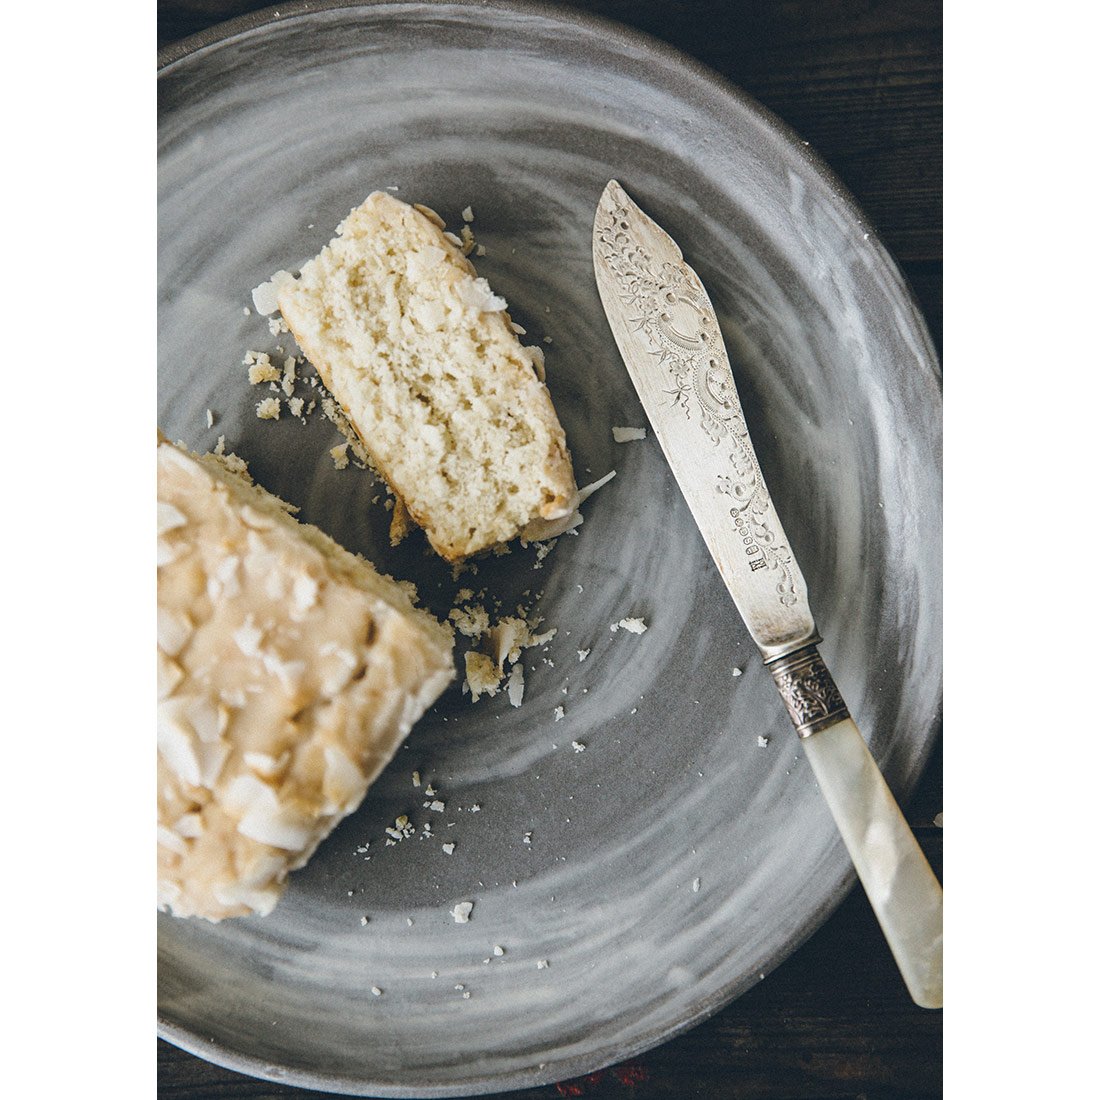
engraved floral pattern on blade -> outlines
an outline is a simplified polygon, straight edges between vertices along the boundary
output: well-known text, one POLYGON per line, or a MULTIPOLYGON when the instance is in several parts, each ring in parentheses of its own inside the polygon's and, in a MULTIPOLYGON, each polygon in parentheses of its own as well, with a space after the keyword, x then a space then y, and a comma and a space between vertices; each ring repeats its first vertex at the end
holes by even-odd
POLYGON ((657 262, 630 232, 631 211, 614 199, 599 206, 595 224, 595 238, 601 258, 615 277, 619 295, 635 332, 641 336, 666 373, 672 388, 665 392, 688 420, 697 420, 708 440, 728 454, 730 470, 717 478, 716 490, 729 500, 729 514, 738 532, 751 570, 769 569, 777 575, 776 594, 781 605, 788 607, 798 602, 791 551, 777 536, 769 521, 771 503, 748 432, 714 313, 702 284, 687 265, 657 262))

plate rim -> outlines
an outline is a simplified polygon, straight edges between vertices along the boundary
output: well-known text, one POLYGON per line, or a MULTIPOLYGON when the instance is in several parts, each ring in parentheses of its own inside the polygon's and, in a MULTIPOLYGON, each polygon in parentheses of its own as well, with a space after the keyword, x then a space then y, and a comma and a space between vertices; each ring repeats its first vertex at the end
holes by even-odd
MULTIPOLYGON (((610 18, 579 9, 561 7, 546 0, 290 0, 227 19, 157 49, 157 83, 177 65, 196 54, 272 26, 336 11, 399 9, 431 11, 448 8, 480 15, 497 11, 534 17, 577 29, 591 31, 691 76, 756 119, 804 162, 825 185, 841 208, 870 234, 882 273, 888 277, 895 300, 905 309, 904 320, 921 348, 912 366, 920 369, 942 416, 942 366, 926 320, 908 278, 849 189, 819 153, 792 126, 730 80, 679 48, 610 18)), ((157 1035, 172 1045, 223 1068, 266 1081, 339 1094, 385 1098, 465 1097, 548 1085, 615 1065, 670 1041, 706 1021, 760 981, 750 976, 711 995, 671 1028, 661 1027, 640 1035, 604 1060, 575 1056, 537 1068, 472 1079, 460 1086, 408 1083, 398 1086, 372 1084, 343 1077, 273 1065, 270 1061, 228 1049, 162 1017, 158 1006, 157 1035)), ((851 867, 836 889, 811 913, 798 931, 775 952, 780 966, 821 928, 849 894, 857 880, 851 867)), ((910 788, 898 800, 905 808, 943 734, 943 677, 928 737, 918 753, 910 788)), ((937 472, 942 484, 942 457, 937 472)))

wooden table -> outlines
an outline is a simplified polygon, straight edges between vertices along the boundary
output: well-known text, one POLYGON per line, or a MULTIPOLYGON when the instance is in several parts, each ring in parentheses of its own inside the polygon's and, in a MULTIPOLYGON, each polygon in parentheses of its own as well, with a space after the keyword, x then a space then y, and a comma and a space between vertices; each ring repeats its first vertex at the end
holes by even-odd
MULTIPOLYGON (((679 47, 745 89, 801 133, 846 183, 905 272, 923 309, 938 351, 942 341, 942 5, 928 0, 591 0, 571 5, 609 16, 679 47)), ((863 894, 856 889, 816 935, 756 988, 692 1031, 630 1062, 575 1081, 502 1095, 519 1100, 555 1100, 564 1095, 599 1100, 644 1100, 725 1097, 747 1100, 919 1100, 942 1095, 942 1015, 916 1008, 909 1000, 863 894)), ((316 1097, 318 1093, 258 1081, 206 1063, 158 1040, 159 1096, 179 1099, 316 1097)), ((264 4, 244 0, 159 0, 159 39, 162 45, 264 4)), ((942 832, 932 821, 942 807, 942 755, 937 750, 907 810, 918 837, 936 872, 942 875, 942 832)))

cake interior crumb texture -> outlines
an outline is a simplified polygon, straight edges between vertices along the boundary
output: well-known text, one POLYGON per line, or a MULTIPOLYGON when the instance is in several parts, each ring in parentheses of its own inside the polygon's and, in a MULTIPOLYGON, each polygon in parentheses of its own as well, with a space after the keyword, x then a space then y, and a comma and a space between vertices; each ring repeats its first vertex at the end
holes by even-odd
POLYGON ((414 605, 410 587, 385 576, 316 529, 293 519, 290 508, 214 455, 198 457, 163 440, 158 447, 158 906, 175 914, 214 920, 270 911, 286 887, 289 872, 302 865, 340 820, 355 809, 415 722, 453 679, 453 632, 414 605))
POLYGON ((576 488, 565 436, 540 371, 541 353, 521 345, 512 329, 504 300, 494 293, 442 229, 438 217, 378 191, 348 215, 332 241, 293 278, 282 272, 272 278, 279 308, 303 350, 341 406, 375 465, 439 554, 452 562, 521 535, 531 522, 561 519, 574 511, 576 488))

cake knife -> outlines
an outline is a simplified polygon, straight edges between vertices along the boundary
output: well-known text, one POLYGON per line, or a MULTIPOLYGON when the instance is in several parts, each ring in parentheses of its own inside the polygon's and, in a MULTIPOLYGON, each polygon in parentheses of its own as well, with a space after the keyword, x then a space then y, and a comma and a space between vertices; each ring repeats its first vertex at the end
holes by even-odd
POLYGON ((707 292, 673 240, 613 180, 608 183, 597 208, 593 232, 593 259, 598 290, 615 340, 654 431, 720 573, 773 678, 913 1000, 927 1009, 942 1007, 942 889, 898 807, 818 651, 819 636, 808 604, 806 585, 766 487, 745 422, 719 326, 707 292))

